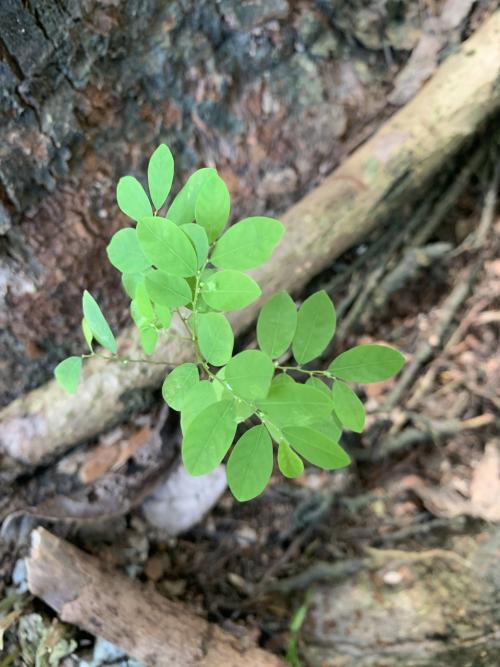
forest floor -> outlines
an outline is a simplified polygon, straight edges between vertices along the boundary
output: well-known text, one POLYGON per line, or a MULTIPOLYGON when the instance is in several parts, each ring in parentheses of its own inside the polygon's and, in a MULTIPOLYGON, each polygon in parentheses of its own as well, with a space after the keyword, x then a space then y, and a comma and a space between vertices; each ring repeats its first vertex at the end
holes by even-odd
MULTIPOLYGON (((46 466, 27 471, 0 495, 0 665, 72 666, 137 665, 116 647, 59 621, 45 604, 28 594, 25 563, 31 530, 40 523, 121 572, 227 629, 302 667, 497 667, 500 650, 499 579, 492 575, 492 595, 473 600, 460 568, 470 567, 468 558, 500 535, 494 524, 500 520, 500 224, 497 201, 499 179, 494 134, 457 171, 452 168, 418 210, 402 212, 401 220, 349 251, 313 281, 308 291, 325 288, 336 305, 340 323, 333 347, 323 357, 325 367, 334 353, 360 342, 383 341, 397 346, 407 356, 407 369, 394 380, 366 387, 367 426, 363 435, 345 434, 343 443, 355 462, 348 469, 331 474, 310 467, 299 480, 289 481, 276 474, 262 497, 241 505, 222 487, 203 519, 174 538, 158 525, 162 517, 149 512, 160 468, 177 457, 180 440, 177 413, 168 414, 158 392, 125 423, 68 452, 46 466), (460 581, 461 588, 447 581, 445 595, 438 590, 443 572, 460 581)), ((181 131, 218 158, 227 152, 225 173, 242 214, 255 198, 267 213, 286 206, 314 185, 419 89, 439 63, 498 6, 496 0, 441 2, 413 2, 404 30, 389 30, 389 48, 371 44, 373 26, 342 18, 335 30, 323 27, 304 55, 296 52, 285 75, 274 69, 271 91, 283 106, 261 122, 262 109, 253 85, 235 99, 234 117, 246 120, 232 144, 224 127, 215 139, 200 120, 195 133, 189 124, 181 131), (437 46, 435 20, 419 28, 417 5, 434 6, 443 23, 437 46), (353 51, 330 71, 330 53, 336 41, 353 51), (304 91, 305 99, 284 104, 284 92, 304 91), (315 89, 322 102, 318 118, 310 114, 315 89), (309 57, 319 72, 312 83, 309 57), (270 176, 258 189, 261 170, 270 176), (267 150, 277 164, 263 162, 267 150)), ((114 326, 125 323, 125 306, 115 283, 98 271, 105 251, 104 234, 97 242, 73 212, 74 187, 79 208, 90 215, 101 194, 90 196, 97 184, 105 189, 99 209, 112 211, 115 176, 126 167, 115 155, 143 154, 154 138, 137 123, 135 139, 120 131, 120 144, 97 111, 106 105, 94 91, 89 124, 111 138, 99 155, 88 149, 75 185, 59 188, 50 207, 33 210, 20 227, 43 270, 35 291, 11 295, 12 331, 5 329, 0 370, 6 379, 0 389, 2 405, 46 379, 49 368, 69 349, 80 317, 72 306, 82 286, 76 280, 93 280, 109 301, 114 326), (53 223, 62 217, 66 222, 58 253, 53 254, 53 223), (64 255, 64 272, 53 268, 64 255)), ((299 1, 290 34, 306 38, 311 29, 299 1)), ((355 2, 358 11, 377 15, 378 3, 355 2)), ((111 105, 110 128, 128 114, 111 105)), ((220 99, 220 118, 227 118, 227 99, 220 99)), ((179 133, 178 143, 190 147, 187 138, 179 133)), ((192 85, 205 85, 206 77, 199 76, 192 85)), ((18 264, 8 270, 17 277, 18 264)))
MULTIPOLYGON (((56 621, 48 608, 28 595, 22 557, 26 555, 28 531, 40 521, 105 562, 172 599, 187 602, 192 609, 234 633, 252 638, 269 651, 284 655, 295 665, 407 665, 401 658, 379 662, 347 657, 336 641, 335 632, 351 633, 354 646, 364 622, 375 627, 380 620, 365 600, 360 609, 344 609, 340 619, 334 601, 351 579, 355 597, 360 595, 360 584, 352 579, 377 554, 428 554, 432 560, 445 553, 459 560, 488 537, 491 524, 500 520, 500 261, 499 256, 500 220, 495 213, 499 168, 485 168, 472 180, 441 223, 422 244, 405 243, 402 254, 381 255, 374 241, 356 249, 318 277, 311 289, 321 286, 330 291, 349 328, 340 327, 335 347, 380 340, 394 342, 408 356, 407 368, 397 379, 366 387, 367 427, 363 435, 348 434, 343 442, 355 461, 347 470, 331 474, 311 468, 298 480, 288 482, 276 474, 264 495, 241 505, 226 491, 204 519, 179 537, 171 538, 148 521, 140 501, 147 494, 149 481, 139 481, 127 515, 115 510, 119 498, 112 484, 97 500, 87 490, 114 472, 133 480, 139 469, 141 450, 161 412, 160 405, 64 457, 55 468, 27 483, 12 506, 30 505, 30 510, 8 521, 1 564, 0 609, 6 615, 0 622, 6 646, 0 664, 35 664, 37 651, 55 640, 63 665, 134 665, 115 648, 56 621), (366 302, 366 285, 374 287, 366 302), (357 269, 367 280, 356 279, 357 269)), ((404 558, 370 576, 371 592, 381 601, 385 591, 401 591, 415 586, 414 573, 404 558)), ((179 440, 176 413, 168 414, 160 436, 169 448, 179 440)), ((373 647, 382 643, 383 628, 366 641, 373 647)), ((484 662, 463 663, 493 666, 499 664, 487 656, 484 662)))

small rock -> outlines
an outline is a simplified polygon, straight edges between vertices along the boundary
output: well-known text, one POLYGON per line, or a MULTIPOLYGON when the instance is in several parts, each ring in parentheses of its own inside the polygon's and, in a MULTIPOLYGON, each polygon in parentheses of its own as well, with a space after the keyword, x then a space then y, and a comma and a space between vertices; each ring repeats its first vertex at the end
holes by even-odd
POLYGON ((402 575, 397 571, 387 571, 383 576, 383 580, 386 585, 391 586, 396 586, 400 585, 403 579, 402 575))
POLYGON ((173 537, 185 532, 198 523, 203 517, 217 502, 225 490, 227 485, 225 470, 224 466, 220 466, 212 472, 204 476, 196 477, 189 475, 183 466, 179 466, 173 473, 169 474, 164 483, 157 488, 153 494, 146 499, 142 506, 143 512, 147 521, 155 527, 164 530, 168 535, 173 537))
POLYGON ((236 539, 241 546, 246 546, 250 544, 255 544, 258 539, 258 535, 256 531, 252 527, 247 525, 244 525, 236 530, 235 535, 236 539))

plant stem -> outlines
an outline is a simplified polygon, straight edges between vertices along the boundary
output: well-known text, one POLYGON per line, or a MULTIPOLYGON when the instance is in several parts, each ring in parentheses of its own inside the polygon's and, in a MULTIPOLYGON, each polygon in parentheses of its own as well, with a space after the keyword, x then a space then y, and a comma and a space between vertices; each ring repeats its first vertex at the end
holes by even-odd
POLYGON ((331 379, 335 378, 332 374, 327 371, 315 370, 311 370, 305 369, 299 366, 285 366, 277 365, 276 368, 282 370, 286 373, 288 371, 294 371, 299 372, 313 376, 318 375, 325 376, 331 379))
POLYGON ((111 356, 105 355, 95 352, 89 354, 82 354, 81 357, 86 358, 97 357, 109 361, 126 364, 129 363, 142 363, 146 364, 176 367, 178 365, 176 362, 164 361, 157 361, 146 359, 137 359, 116 355, 111 356))

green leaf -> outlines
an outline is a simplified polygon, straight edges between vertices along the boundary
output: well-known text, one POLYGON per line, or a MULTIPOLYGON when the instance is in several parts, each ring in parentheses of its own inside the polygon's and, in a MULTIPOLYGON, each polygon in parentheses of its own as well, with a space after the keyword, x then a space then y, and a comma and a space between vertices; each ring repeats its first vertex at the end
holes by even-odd
POLYGON ((171 310, 167 307, 159 304, 155 304, 154 308, 159 324, 161 328, 168 329, 171 323, 172 318, 172 314, 171 310))
POLYGON ((339 442, 342 432, 342 425, 335 414, 333 413, 328 417, 320 421, 313 422, 309 425, 313 430, 318 431, 322 433, 335 442, 339 442))
POLYGON ((211 168, 203 168, 194 172, 189 178, 186 183, 176 196, 168 210, 166 217, 177 225, 182 225, 192 223, 195 218, 195 209, 196 199, 200 190, 204 184, 205 180, 217 174, 216 170, 211 168))
POLYGON ((147 322, 148 324, 152 324, 154 322, 155 316, 154 310, 148 293, 144 282, 142 282, 137 285, 134 298, 138 311, 147 322))
POLYGON ((145 274, 143 273, 138 273, 128 274, 126 273, 122 275, 122 284, 125 291, 128 296, 132 299, 134 298, 136 289, 138 284, 144 280, 145 274))
POLYGON ((225 380, 230 386, 233 392, 242 398, 250 400, 259 399, 264 399, 267 395, 269 391, 274 372, 274 365, 269 356, 259 350, 246 350, 234 356, 227 364, 225 371, 225 380))
POLYGON ((181 432, 185 434, 191 423, 197 415, 210 405, 218 401, 217 399, 213 384, 205 380, 196 384, 187 390, 183 403, 181 413, 181 432))
POLYGON ((365 419, 365 410, 363 404, 355 393, 348 385, 338 379, 334 383, 332 389, 332 396, 335 413, 342 424, 351 430, 360 433, 363 431, 365 419))
POLYGON ((336 314, 332 303, 326 292, 322 290, 308 297, 303 303, 299 310, 296 330, 292 345, 293 355, 299 364, 305 364, 319 356, 324 350, 334 335, 336 323, 336 314))
POLYGON ((225 183, 216 173, 206 178, 196 198, 195 209, 195 216, 196 222, 204 228, 207 234, 209 241, 212 242, 216 240, 228 222, 230 211, 230 195, 225 183))
POLYGON ((137 234, 142 250, 151 263, 159 269, 176 276, 183 277, 193 276, 196 272, 198 262, 195 250, 189 237, 177 226, 172 221, 159 217, 147 217, 141 219, 137 226, 137 234))
POLYGON ((130 302, 130 311, 132 319, 139 330, 146 328, 152 324, 140 311, 135 300, 135 299, 130 302))
POLYGON ((292 377, 285 372, 281 372, 277 374, 276 374, 272 381, 272 387, 277 386, 281 384, 295 384, 295 382, 292 377))
POLYGON ((98 304, 89 292, 85 290, 82 298, 83 312, 85 318, 96 340, 104 347, 109 350, 115 355, 117 351, 117 347, 115 338, 98 304))
POLYGON ((251 500, 262 493, 270 479, 273 467, 273 451, 271 439, 265 427, 260 425, 251 428, 238 440, 229 458, 226 469, 229 488, 237 500, 241 502, 251 500))
POLYGON ((338 378, 349 381, 368 384, 386 380, 400 371, 406 361, 399 351, 386 346, 375 344, 357 346, 341 354, 330 364, 328 371, 338 378))
POLYGON ((93 335, 89 325, 86 319, 82 317, 81 325, 84 338, 91 352, 93 351, 92 345, 93 339, 93 335))
POLYGON ((205 263, 208 257, 209 245, 207 235, 204 229, 195 223, 188 223, 179 227, 190 239, 196 252, 198 263, 198 268, 201 268, 205 263))
POLYGON ((162 386, 162 396, 166 403, 172 408, 178 411, 182 411, 186 400, 186 396, 191 388, 199 384, 199 374, 198 367, 192 363, 184 363, 171 371, 166 377, 162 386))
POLYGON ((304 470, 304 466, 302 461, 298 455, 292 450, 286 441, 280 441, 278 448, 278 452, 277 459, 279 468, 283 475, 288 478, 296 478, 303 474, 304 470))
POLYGON ((289 347, 294 337, 297 324, 297 311, 295 303, 290 296, 286 292, 282 291, 277 293, 266 302, 260 312, 257 323, 257 337, 260 348, 274 359, 281 356, 289 347))
POLYGON ((153 327, 149 326, 150 327, 140 329, 140 343, 143 350, 147 356, 152 355, 156 346, 158 338, 157 331, 153 327))
POLYGON ((233 441, 236 431, 236 421, 234 405, 232 401, 223 401, 210 405, 196 416, 188 428, 182 443, 182 458, 184 465, 189 473, 195 476, 206 474, 215 469, 222 461, 233 441))
POLYGON ((174 175, 174 160, 171 151, 165 144, 161 144, 153 153, 148 164, 148 184, 150 195, 156 210, 160 209, 166 201, 171 188, 174 175))
POLYGON ((226 387, 226 382, 225 375, 226 367, 222 367, 216 374, 216 377, 221 381, 214 381, 213 384, 214 389, 217 396, 217 400, 230 400, 234 401, 236 414, 236 418, 238 423, 242 422, 249 418, 254 412, 253 408, 251 405, 237 397, 226 387))
POLYGON ((273 423, 279 426, 290 425, 318 420, 329 416, 333 407, 331 397, 310 386, 300 384, 283 383, 272 386, 266 399, 256 402, 257 407, 265 413, 273 423))
POLYGON ((59 363, 56 367, 54 371, 55 378, 60 387, 65 390, 69 394, 75 394, 80 380, 82 364, 82 358, 77 356, 71 356, 59 363))
POLYGON ((223 366, 231 359, 234 343, 234 336, 230 325, 226 318, 221 313, 203 313, 196 316, 195 323, 198 341, 201 352, 205 359, 211 364, 215 366, 223 366))
POLYGON ((144 254, 138 240, 136 229, 132 228, 124 228, 115 233, 107 247, 107 255, 110 262, 113 266, 123 273, 139 273, 150 267, 150 263, 144 254))
POLYGON ((276 245, 280 240, 284 232, 284 226, 275 219, 264 217, 249 217, 231 226, 217 242, 212 257, 212 263, 219 268, 242 270, 250 269, 260 265, 269 260, 276 245))
POLYGON ((203 285, 201 292, 204 301, 212 308, 216 310, 227 311, 232 311, 242 309, 246 307, 255 301, 260 297, 261 293, 260 287, 252 278, 245 274, 238 271, 229 270, 227 271, 219 271, 213 274, 203 285))
POLYGON ((135 177, 129 176, 125 176, 119 180, 116 193, 118 206, 123 213, 134 220, 138 221, 143 217, 152 215, 152 207, 144 189, 140 183, 135 177))
POLYGON ((283 433, 286 439, 296 452, 297 452, 312 464, 324 469, 329 470, 341 468, 350 464, 351 460, 347 453, 332 439, 327 436, 323 433, 310 427, 297 426, 283 428, 283 433))
POLYGON ((147 276, 145 282, 147 293, 154 304, 171 308, 176 308, 191 302, 192 298, 192 294, 191 289, 185 279, 165 273, 162 271, 154 271, 147 276))
POLYGON ((316 377, 312 376, 306 381, 306 385, 311 386, 317 389, 326 395, 330 397, 330 388, 323 381, 316 377))

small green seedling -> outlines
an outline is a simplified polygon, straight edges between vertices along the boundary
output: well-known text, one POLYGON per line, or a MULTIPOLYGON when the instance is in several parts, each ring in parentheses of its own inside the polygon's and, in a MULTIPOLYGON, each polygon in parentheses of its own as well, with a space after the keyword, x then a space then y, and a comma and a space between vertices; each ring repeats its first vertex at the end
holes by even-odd
MULTIPOLYGON (((150 158, 148 169, 149 197, 136 178, 127 175, 118 182, 117 199, 120 209, 138 224, 115 232, 107 248, 109 262, 121 272, 123 286, 130 299, 131 317, 139 331, 140 341, 146 357, 153 355, 160 335, 179 336, 170 328, 175 314, 193 348, 193 362, 176 366, 166 376, 161 392, 168 405, 181 413, 182 457, 186 469, 193 475, 204 475, 215 469, 227 457, 228 486, 239 501, 251 500, 263 491, 272 475, 275 442, 278 466, 284 476, 293 479, 304 472, 303 460, 329 471, 347 466, 351 460, 339 443, 342 427, 361 433, 365 417, 363 405, 348 383, 372 383, 388 379, 401 369, 405 358, 393 348, 374 344, 357 346, 337 356, 325 370, 313 370, 303 367, 324 353, 336 330, 336 312, 325 290, 310 295, 299 308, 284 290, 269 298, 262 308, 257 321, 257 348, 233 354, 234 335, 226 313, 248 307, 262 296, 260 286, 245 272, 269 261, 284 232, 283 224, 272 218, 259 216, 245 218, 226 229, 230 214, 230 195, 224 182, 214 169, 204 168, 193 173, 169 205, 165 215, 159 215, 171 190, 175 166, 169 147, 160 145, 150 158), (249 426, 233 445, 239 425, 244 422, 249 426), (291 348, 296 365, 282 365, 291 348), (304 384, 293 379, 300 374, 307 378, 304 384)), ((83 295, 82 331, 90 353, 64 359, 55 370, 56 381, 69 393, 76 393, 84 357, 100 356, 117 362, 162 363, 161 358, 132 360, 119 355, 115 338, 96 300, 86 290, 83 295), (107 355, 94 351, 94 340, 112 354, 107 355)))

